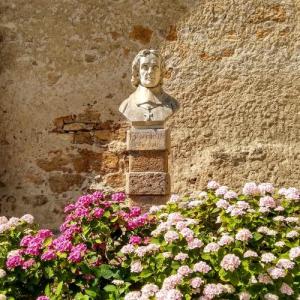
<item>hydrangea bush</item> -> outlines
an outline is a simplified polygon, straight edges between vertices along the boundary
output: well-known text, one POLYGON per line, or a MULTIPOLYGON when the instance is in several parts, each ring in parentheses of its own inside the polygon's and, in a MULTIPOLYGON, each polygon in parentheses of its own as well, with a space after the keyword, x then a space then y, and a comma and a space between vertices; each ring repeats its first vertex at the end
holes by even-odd
MULTIPOLYGON (((4 283, 9 277, 7 275, 8 271, 5 267, 5 262, 12 256, 16 255, 16 250, 19 246, 20 242, 24 236, 29 234, 33 234, 37 231, 37 227, 34 223, 34 218, 31 214, 26 214, 20 218, 14 217, 8 218, 4 216, 0 217, 0 291, 4 289, 4 283)), ((5 296, 0 294, 0 299, 5 296)), ((13 281, 18 282, 14 278, 13 281)), ((23 265, 26 266, 27 262, 23 265)))
POLYGON ((20 219, 1 219, 0 232, 1 242, 7 245, 1 250, 0 273, 0 300, 13 299, 57 300, 64 299, 86 300, 91 299, 125 300, 234 299, 264 299, 268 300, 285 299, 299 299, 300 281, 299 208, 299 192, 294 188, 275 190, 270 183, 259 184, 247 183, 239 195, 225 186, 221 186, 216 182, 210 181, 205 191, 189 194, 183 196, 173 195, 166 205, 152 207, 148 213, 143 213, 139 207, 130 207, 123 193, 112 194, 97 192, 79 197, 77 201, 64 207, 66 215, 58 236, 46 229, 38 230, 32 226, 33 216, 26 215, 20 219))
POLYGON ((127 281, 137 283, 130 285, 134 290, 127 293, 124 300, 151 299, 163 300, 188 299, 238 299, 242 300, 255 299, 275 300, 280 299, 299 299, 300 286, 299 203, 299 192, 293 188, 280 190, 276 192, 271 184, 265 183, 258 185, 254 183, 247 183, 239 195, 225 186, 221 186, 216 182, 210 181, 206 191, 180 197, 174 194, 166 205, 151 208, 150 212, 155 214, 158 220, 156 228, 151 232, 150 243, 146 246, 138 243, 124 245, 120 255, 126 257, 122 267, 131 269, 131 274, 127 281))
MULTIPOLYGON (((113 280, 117 280, 122 276, 119 267, 120 259, 115 255, 123 245, 127 243, 138 234, 148 236, 152 220, 148 214, 142 214, 140 207, 129 207, 125 200, 124 193, 105 194, 98 191, 93 194, 81 196, 75 203, 70 204, 65 207, 66 219, 60 227, 60 235, 56 236, 48 229, 43 229, 28 234, 21 239, 19 247, 9 254, 6 260, 6 270, 3 274, 1 282, 2 292, 13 299, 95 299, 114 299, 114 295, 123 291, 110 290, 111 286, 108 284, 113 280)), ((124 285, 124 290, 128 287, 124 285)))

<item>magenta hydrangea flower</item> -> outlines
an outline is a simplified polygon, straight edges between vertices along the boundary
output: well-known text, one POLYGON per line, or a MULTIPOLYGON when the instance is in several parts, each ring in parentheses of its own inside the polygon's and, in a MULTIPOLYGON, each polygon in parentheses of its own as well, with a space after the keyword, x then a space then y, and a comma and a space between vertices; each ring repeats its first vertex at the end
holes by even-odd
POLYGON ((51 230, 46 229, 42 229, 38 231, 36 236, 39 238, 44 239, 48 238, 53 236, 53 234, 51 230))
POLYGON ((142 242, 142 238, 140 236, 134 235, 130 237, 129 243, 135 245, 140 245, 142 242))
POLYGON ((7 269, 11 270, 19 266, 22 266, 24 262, 24 259, 19 255, 12 255, 7 258, 6 265, 7 269))
POLYGON ((97 218, 101 218, 103 215, 105 211, 103 208, 95 208, 93 214, 94 217, 97 218))
POLYGON ((22 269, 26 270, 27 269, 31 267, 35 262, 36 261, 32 258, 28 260, 23 262, 22 269))
POLYGON ((132 217, 137 217, 141 215, 141 208, 137 206, 132 207, 130 209, 129 216, 132 217))
POLYGON ((29 243, 33 238, 33 236, 29 235, 27 235, 23 237, 20 243, 20 246, 23 247, 27 247, 29 243))
POLYGON ((79 197, 76 203, 76 207, 78 208, 84 206, 82 207, 87 207, 91 205, 94 201, 94 197, 93 199, 92 195, 84 195, 80 197, 79 197))
POLYGON ((52 241, 52 245, 55 250, 59 252, 67 252, 71 250, 72 248, 72 244, 65 236, 61 236, 56 239, 52 241))
POLYGON ((112 194, 111 197, 112 200, 118 202, 123 202, 126 198, 126 197, 125 193, 121 192, 119 192, 112 194))
POLYGON ((72 247, 71 251, 68 257, 68 259, 70 262, 77 263, 81 261, 87 250, 87 246, 83 243, 81 243, 77 245, 73 247, 72 247))
POLYGON ((75 204, 70 204, 66 206, 65 205, 64 212, 64 213, 68 213, 74 210, 75 210, 76 206, 75 204))
POLYGON ((70 228, 69 226, 63 233, 63 237, 64 235, 67 240, 71 239, 75 233, 77 233, 81 232, 81 227, 75 224, 71 225, 70 224, 70 228))
POLYGON ((40 296, 35 300, 50 300, 50 298, 46 296, 40 296))
POLYGON ((55 251, 50 249, 51 250, 48 250, 44 253, 41 255, 41 260, 46 261, 48 261, 56 259, 57 256, 55 251))
POLYGON ((77 218, 84 217, 88 217, 89 215, 89 210, 85 207, 77 207, 74 212, 74 217, 79 217, 77 218))

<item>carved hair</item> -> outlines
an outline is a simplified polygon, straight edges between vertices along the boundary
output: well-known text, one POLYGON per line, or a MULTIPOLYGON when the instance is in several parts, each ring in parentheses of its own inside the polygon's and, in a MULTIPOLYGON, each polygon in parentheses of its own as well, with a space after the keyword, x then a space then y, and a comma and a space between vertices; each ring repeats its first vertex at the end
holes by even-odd
POLYGON ((160 80, 159 85, 162 85, 163 81, 164 67, 164 62, 158 50, 149 49, 145 49, 140 51, 139 52, 134 59, 132 63, 132 73, 131 82, 134 87, 138 87, 138 86, 140 82, 139 74, 140 64, 140 58, 142 57, 146 57, 150 55, 153 55, 159 58, 160 62, 160 71, 161 69, 160 80))

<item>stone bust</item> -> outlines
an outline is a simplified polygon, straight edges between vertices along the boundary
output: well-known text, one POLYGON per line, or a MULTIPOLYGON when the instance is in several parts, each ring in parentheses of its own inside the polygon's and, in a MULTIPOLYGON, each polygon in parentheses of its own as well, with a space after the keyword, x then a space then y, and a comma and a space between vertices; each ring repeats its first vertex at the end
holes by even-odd
POLYGON ((163 59, 157 50, 147 49, 140 51, 134 59, 132 65, 132 74, 131 83, 137 90, 121 103, 119 110, 132 124, 149 125, 157 123, 158 124, 162 124, 180 107, 177 101, 169 95, 163 91, 162 86, 163 81, 164 65, 163 59))

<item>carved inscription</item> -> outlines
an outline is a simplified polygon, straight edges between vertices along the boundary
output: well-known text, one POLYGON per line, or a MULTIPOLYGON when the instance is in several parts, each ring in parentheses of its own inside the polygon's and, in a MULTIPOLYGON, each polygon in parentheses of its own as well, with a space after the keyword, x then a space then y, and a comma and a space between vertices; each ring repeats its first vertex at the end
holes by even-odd
POLYGON ((134 151, 145 150, 167 150, 168 148, 168 135, 169 133, 167 129, 137 129, 133 130, 128 130, 127 133, 127 149, 130 150, 134 151))

